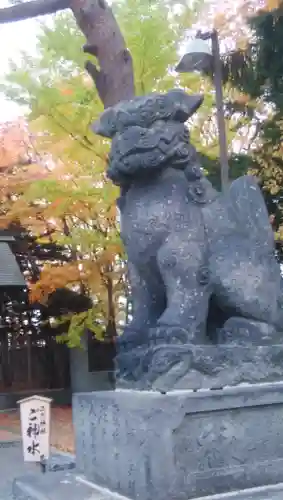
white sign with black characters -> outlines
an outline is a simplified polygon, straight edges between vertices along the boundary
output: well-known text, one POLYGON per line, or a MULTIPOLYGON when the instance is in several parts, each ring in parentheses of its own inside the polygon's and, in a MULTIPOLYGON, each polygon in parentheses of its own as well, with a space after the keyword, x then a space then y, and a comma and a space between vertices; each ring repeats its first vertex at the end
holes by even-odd
POLYGON ((50 454, 50 410, 52 399, 40 396, 32 396, 19 401, 20 409, 21 426, 23 449, 24 461, 29 462, 40 462, 44 459, 48 459, 50 454))

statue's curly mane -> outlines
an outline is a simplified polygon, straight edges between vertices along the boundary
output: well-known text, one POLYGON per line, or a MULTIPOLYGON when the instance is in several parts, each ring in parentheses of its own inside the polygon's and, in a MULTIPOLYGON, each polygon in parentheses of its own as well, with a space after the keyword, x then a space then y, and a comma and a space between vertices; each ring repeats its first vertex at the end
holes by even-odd
POLYGON ((197 160, 196 152, 189 140, 189 133, 184 123, 196 112, 203 100, 203 96, 188 94, 181 89, 173 89, 165 94, 153 93, 149 95, 137 97, 129 101, 122 102, 110 109, 106 109, 97 122, 92 125, 92 129, 98 134, 112 139, 112 145, 107 173, 108 177, 117 185, 126 188, 135 182, 146 179, 151 179, 154 174, 158 175, 165 169, 169 167, 183 170, 188 180, 194 181, 202 177, 201 169, 197 160))
POLYGON ((189 139, 189 133, 186 127, 183 123, 173 122, 157 121, 148 129, 138 126, 131 126, 121 133, 117 133, 113 139, 111 151, 109 158, 109 164, 107 172, 108 177, 117 185, 124 186, 146 179, 151 179, 153 175, 158 174, 165 169, 169 167, 183 170, 188 180, 193 181, 203 176, 197 158, 197 154, 189 139))

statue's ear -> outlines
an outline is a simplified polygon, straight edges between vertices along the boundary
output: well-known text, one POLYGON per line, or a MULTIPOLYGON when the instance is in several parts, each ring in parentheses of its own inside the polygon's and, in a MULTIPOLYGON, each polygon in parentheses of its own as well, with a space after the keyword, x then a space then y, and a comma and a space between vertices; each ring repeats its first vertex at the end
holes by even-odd
POLYGON ((187 96, 188 104, 188 117, 190 117, 196 112, 203 102, 204 98, 204 96, 202 95, 198 95, 189 95, 187 96))
POLYGON ((185 92, 181 89, 174 89, 169 91, 167 95, 172 103, 172 109, 175 109, 171 117, 176 120, 181 122, 185 122, 189 118, 196 112, 203 102, 205 96, 198 94, 189 94, 185 92))

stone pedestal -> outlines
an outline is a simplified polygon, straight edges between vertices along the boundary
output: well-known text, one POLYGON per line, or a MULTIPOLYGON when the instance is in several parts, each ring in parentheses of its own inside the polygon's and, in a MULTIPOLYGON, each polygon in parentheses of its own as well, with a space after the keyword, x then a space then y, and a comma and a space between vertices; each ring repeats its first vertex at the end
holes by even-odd
POLYGON ((203 496, 283 482, 283 383, 275 383, 227 388, 222 390, 176 391, 164 395, 156 392, 144 392, 125 390, 75 394, 73 401, 73 406, 76 441, 77 465, 90 481, 135 500, 186 500, 203 496))

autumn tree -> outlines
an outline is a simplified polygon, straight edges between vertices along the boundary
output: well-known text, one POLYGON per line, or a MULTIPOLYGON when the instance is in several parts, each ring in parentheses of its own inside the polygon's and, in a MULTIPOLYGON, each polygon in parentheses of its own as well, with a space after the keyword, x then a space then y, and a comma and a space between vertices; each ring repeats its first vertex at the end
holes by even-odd
MULTIPOLYGON (((66 289, 57 290, 47 304, 29 303, 26 288, 1 287, 0 293, 1 299, 1 332, 0 347, 2 360, 1 367, 2 390, 14 384, 24 384, 24 388, 34 383, 45 384, 44 387, 57 387, 56 384, 66 383, 64 367, 68 364, 64 349, 60 349, 62 357, 59 365, 54 362, 59 349, 54 344, 55 331, 48 327, 48 319, 58 313, 67 305, 69 311, 78 312, 87 310, 90 306, 70 292, 66 298, 66 289), (41 376, 33 380, 33 359, 31 351, 39 348, 38 355, 43 351, 45 360, 41 367, 41 376), (26 371, 20 374, 15 368, 13 361, 20 350, 23 355, 23 360, 26 360, 26 371)), ((42 159, 34 147, 34 137, 23 118, 15 121, 1 124, 0 133, 0 181, 1 185, 0 194, 0 239, 13 237, 13 241, 9 240, 9 244, 28 283, 35 282, 39 277, 42 261, 62 258, 62 249, 54 244, 39 245, 35 237, 29 233, 25 227, 21 225, 19 219, 10 220, 7 216, 16 200, 20 197, 30 183, 43 178, 45 170, 42 159)))
POLYGON ((232 88, 237 89, 244 97, 243 101, 238 107, 245 107, 251 118, 252 129, 251 138, 252 139, 246 152, 246 159, 250 172, 254 174, 259 178, 276 235, 276 244, 278 256, 282 262, 283 234, 282 227, 283 223, 282 200, 283 193, 282 154, 282 119, 283 103, 282 99, 283 55, 282 35, 283 31, 283 8, 282 1, 274 1, 270 0, 261 3, 256 14, 246 13, 245 23, 248 29, 248 35, 244 43, 229 54, 225 61, 227 78, 232 88))
MULTIPOLYGON (((47 262, 39 280, 32 288, 32 299, 44 302, 59 287, 68 286, 81 291, 92 299, 94 305, 88 313, 72 316, 72 324, 66 339, 73 346, 79 341, 79 332, 86 327, 92 328, 98 336, 107 326, 112 336, 116 334, 116 315, 123 285, 124 275, 123 251, 120 245, 115 207, 116 190, 106 182, 105 173, 108 144, 91 134, 89 126, 102 110, 100 98, 104 99, 99 88, 97 92, 84 71, 85 57, 81 50, 83 36, 79 31, 74 20, 67 14, 58 15, 53 26, 42 26, 36 59, 22 53, 22 66, 13 65, 4 86, 5 94, 17 102, 27 104, 31 110, 30 126, 40 137, 36 143, 41 155, 48 150, 56 164, 44 181, 34 183, 12 207, 7 218, 18 218, 38 239, 39 244, 46 244, 47 239, 65 248, 68 261, 47 262), (39 238, 39 223, 48 231, 44 239, 39 238)), ((115 4, 115 15, 126 38, 126 45, 130 48, 136 77, 135 84, 138 94, 155 90, 164 91, 176 85, 181 85, 189 92, 198 92, 200 87, 205 93, 205 102, 192 126, 192 139, 202 153, 203 164, 214 180, 219 178, 218 153, 218 138, 215 118, 213 89, 209 80, 196 75, 186 75, 176 78, 171 70, 178 58, 177 50, 186 30, 193 22, 195 12, 188 8, 185 1, 176 11, 170 2, 138 0, 122 0, 115 4), (205 154, 209 147, 209 156, 205 154)), ((233 140, 240 134, 250 118, 246 112, 230 111, 226 105, 226 113, 231 153, 233 140)), ((231 175, 238 176, 246 165, 240 167, 231 154, 231 175)), ((225 91, 226 98, 236 91, 229 85, 225 91)))

